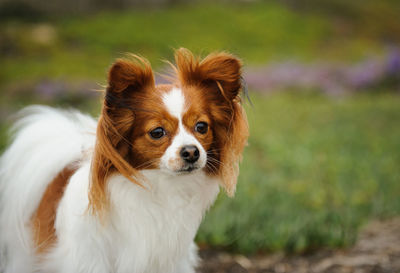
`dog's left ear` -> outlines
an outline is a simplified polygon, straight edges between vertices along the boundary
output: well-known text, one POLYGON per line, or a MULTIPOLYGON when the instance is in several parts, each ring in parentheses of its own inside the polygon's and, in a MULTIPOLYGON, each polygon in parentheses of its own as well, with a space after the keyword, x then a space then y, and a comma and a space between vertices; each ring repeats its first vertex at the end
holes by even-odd
POLYGON ((206 86, 213 85, 217 87, 226 100, 231 101, 237 97, 241 88, 241 67, 242 65, 240 60, 234 56, 228 53, 222 52, 210 54, 202 60, 196 59, 189 50, 182 48, 175 52, 175 58, 180 82, 187 85, 194 85, 198 84, 206 86))
POLYGON ((91 183, 89 195, 90 208, 94 213, 98 213, 108 206, 107 185, 107 178, 116 171, 123 175, 134 183, 141 185, 137 180, 138 174, 137 170, 129 163, 130 139, 130 134, 135 122, 135 115, 134 102, 135 94, 147 91, 151 89, 155 89, 154 76, 150 64, 146 59, 133 55, 131 59, 120 59, 115 62, 110 69, 108 75, 108 85, 106 89, 101 115, 98 122, 94 155, 91 168, 91 183))
POLYGON ((247 118, 240 102, 240 98, 239 94, 242 88, 241 67, 241 61, 233 55, 223 52, 211 54, 206 57, 202 60, 195 58, 189 50, 181 48, 175 52, 176 70, 180 83, 184 86, 198 86, 200 90, 210 97, 210 101, 214 106, 210 106, 213 123, 214 142, 211 151, 217 151, 214 160, 218 166, 211 172, 220 176, 223 187, 229 196, 233 196, 236 187, 238 172, 238 165, 243 149, 247 142, 248 132, 247 118))

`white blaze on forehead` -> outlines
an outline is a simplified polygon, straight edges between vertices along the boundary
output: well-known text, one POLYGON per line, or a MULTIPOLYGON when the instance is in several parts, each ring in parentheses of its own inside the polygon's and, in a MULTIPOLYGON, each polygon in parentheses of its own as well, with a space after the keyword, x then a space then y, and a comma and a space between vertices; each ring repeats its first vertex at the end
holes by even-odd
POLYGON ((168 111, 172 116, 176 117, 179 121, 178 130, 171 143, 161 158, 160 167, 161 169, 174 172, 178 171, 184 167, 184 162, 180 156, 180 152, 183 147, 188 145, 192 145, 196 146, 199 150, 200 155, 198 161, 194 164, 198 168, 202 168, 205 166, 207 157, 206 152, 202 146, 192 133, 188 132, 184 127, 182 122, 182 118, 185 110, 185 98, 181 89, 174 87, 167 93, 163 94, 163 102, 168 111))
POLYGON ((163 96, 163 101, 168 111, 171 115, 176 117, 180 120, 183 114, 185 103, 185 98, 181 90, 181 89, 174 87, 174 88, 163 96))

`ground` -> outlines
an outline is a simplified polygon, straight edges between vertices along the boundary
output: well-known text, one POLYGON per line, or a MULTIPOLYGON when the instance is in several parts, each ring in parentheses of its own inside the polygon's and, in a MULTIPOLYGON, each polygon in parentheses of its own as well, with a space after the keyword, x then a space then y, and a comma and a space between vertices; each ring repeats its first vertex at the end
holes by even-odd
POLYGON ((199 272, 204 273, 303 273, 393 273, 400 272, 400 218, 383 221, 375 221, 366 226, 360 234, 358 241, 353 247, 345 250, 327 251, 327 250, 307 255, 300 255, 286 256, 282 254, 262 255, 247 257, 240 255, 235 255, 217 251, 207 250, 203 250, 201 254, 203 262, 199 272))

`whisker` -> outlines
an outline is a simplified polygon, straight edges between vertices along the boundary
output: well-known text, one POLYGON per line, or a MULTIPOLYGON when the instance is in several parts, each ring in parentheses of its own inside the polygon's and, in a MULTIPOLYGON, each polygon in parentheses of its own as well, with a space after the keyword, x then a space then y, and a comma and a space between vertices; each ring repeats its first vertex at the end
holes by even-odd
POLYGON ((212 149, 210 150, 206 151, 208 152, 219 152, 223 150, 221 149, 212 149))
POLYGON ((210 169, 212 173, 213 174, 217 174, 218 168, 214 165, 208 162, 207 162, 206 166, 210 167, 210 169))
POLYGON ((208 156, 207 160, 213 163, 217 163, 221 165, 225 165, 223 164, 225 163, 215 158, 209 157, 208 156))

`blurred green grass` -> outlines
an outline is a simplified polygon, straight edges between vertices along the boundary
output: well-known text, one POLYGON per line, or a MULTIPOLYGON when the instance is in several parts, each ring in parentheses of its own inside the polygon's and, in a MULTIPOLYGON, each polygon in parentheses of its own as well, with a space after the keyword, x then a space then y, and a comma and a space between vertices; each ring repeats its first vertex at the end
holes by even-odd
POLYGON ((216 50, 226 50, 241 56, 246 63, 262 64, 268 61, 295 59, 306 61, 317 59, 354 61, 381 51, 379 43, 366 37, 355 35, 343 36, 339 27, 325 16, 316 14, 306 15, 294 11, 281 4, 270 2, 258 2, 251 4, 201 4, 170 7, 163 9, 103 12, 92 15, 70 17, 52 18, 39 24, 13 20, 5 21, 0 29, 0 36, 5 54, 0 67, 0 81, 4 83, 15 81, 54 77, 70 79, 90 78, 96 80, 103 80, 107 68, 116 57, 121 57, 126 52, 133 52, 148 57, 157 68, 162 65, 161 59, 172 59, 173 48, 186 47, 198 53, 206 53, 216 50))
POLYGON ((358 228, 372 217, 389 217, 400 213, 400 97, 395 95, 362 95, 344 99, 334 99, 316 95, 282 93, 269 96, 264 96, 253 94, 254 108, 247 107, 251 133, 242 164, 237 193, 234 199, 221 196, 216 205, 206 217, 198 236, 198 241, 242 252, 253 252, 261 249, 273 251, 285 249, 290 252, 308 251, 324 247, 342 247, 350 244, 356 239, 358 228))
MULTIPOLYGON (((369 94, 332 98, 310 93, 280 92, 268 95, 252 94, 255 108, 247 107, 250 124, 251 135, 241 168, 237 194, 233 200, 222 195, 206 217, 198 236, 200 244, 226 248, 246 253, 262 250, 270 251, 281 250, 300 252, 326 247, 342 247, 350 244, 356 239, 358 227, 373 217, 388 217, 400 214, 400 108, 400 97, 375 90, 369 94)), ((109 12, 73 17, 51 18, 36 23, 13 20, 3 21, 0 30, 0 89, 1 117, 30 103, 43 103, 60 106, 72 106, 96 115, 98 111, 98 99, 75 95, 54 98, 50 100, 39 97, 28 88, 43 80, 79 81, 90 79, 104 84, 107 69, 114 59, 128 52, 138 53, 150 59, 154 66, 162 69, 162 59, 172 60, 173 49, 183 46, 203 55, 211 51, 224 49, 242 57, 246 65, 261 65, 269 61, 298 60, 303 62, 316 61, 358 61, 366 56, 383 53, 383 45, 354 28, 352 33, 344 35, 342 23, 322 14, 302 14, 275 2, 260 2, 251 4, 201 4, 186 6, 175 6, 161 9, 109 12)), ((5 147, 7 123, 0 121, 0 151, 5 147)))

